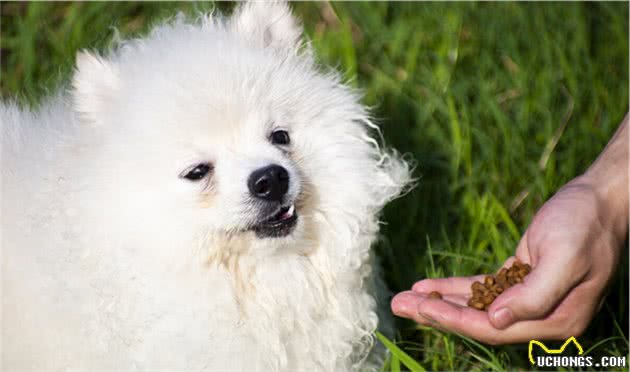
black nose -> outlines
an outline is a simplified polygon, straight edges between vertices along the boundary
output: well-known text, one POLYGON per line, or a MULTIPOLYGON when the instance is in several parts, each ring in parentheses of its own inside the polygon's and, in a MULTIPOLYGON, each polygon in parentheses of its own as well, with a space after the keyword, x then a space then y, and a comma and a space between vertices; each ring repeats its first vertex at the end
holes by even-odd
POLYGON ((252 195, 258 198, 271 201, 281 201, 284 195, 287 193, 289 185, 289 175, 286 169, 278 165, 273 164, 256 170, 249 176, 248 183, 248 187, 252 195))

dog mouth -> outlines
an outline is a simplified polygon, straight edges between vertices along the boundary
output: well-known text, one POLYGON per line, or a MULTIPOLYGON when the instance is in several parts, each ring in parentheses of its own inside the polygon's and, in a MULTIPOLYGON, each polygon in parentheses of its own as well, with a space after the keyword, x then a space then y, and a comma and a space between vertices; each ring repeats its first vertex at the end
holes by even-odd
POLYGON ((252 228, 258 238, 275 238, 284 237, 290 234, 293 230, 297 223, 298 217, 294 202, 292 204, 280 208, 279 211, 274 214, 270 217, 255 225, 252 228))

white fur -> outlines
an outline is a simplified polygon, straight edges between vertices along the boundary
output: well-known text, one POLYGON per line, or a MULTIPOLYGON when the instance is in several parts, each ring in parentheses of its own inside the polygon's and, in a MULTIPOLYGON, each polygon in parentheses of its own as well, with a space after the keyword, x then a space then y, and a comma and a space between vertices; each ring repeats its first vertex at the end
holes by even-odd
POLYGON ((284 3, 251 3, 241 6, 230 19, 211 14, 191 23, 182 17, 158 27, 145 39, 127 41, 103 58, 86 52, 79 54, 71 92, 54 97, 33 113, 9 103, 2 104, 2 370, 73 371, 109 370, 310 371, 356 370, 378 366, 377 357, 367 362, 378 320, 369 250, 378 232, 377 212, 409 182, 409 167, 394 154, 381 149, 370 135, 373 126, 356 93, 343 85, 335 73, 318 71, 308 47, 300 41, 301 30, 284 3), (246 177, 256 168, 272 163, 283 165, 291 175, 290 195, 297 200, 299 220, 295 231, 289 237, 260 239, 243 229, 256 216, 247 203, 246 177), (184 169, 203 160, 215 165, 211 179, 193 183, 178 177, 184 169), (292 142, 287 152, 268 142, 271 128, 288 129, 292 142))

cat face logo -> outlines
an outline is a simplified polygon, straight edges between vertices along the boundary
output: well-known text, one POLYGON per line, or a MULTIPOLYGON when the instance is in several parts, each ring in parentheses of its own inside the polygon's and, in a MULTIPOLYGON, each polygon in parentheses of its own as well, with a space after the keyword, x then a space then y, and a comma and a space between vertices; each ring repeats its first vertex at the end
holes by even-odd
POLYGON ((530 340, 528 348, 528 353, 529 359, 532 365, 536 365, 532 352, 533 348, 533 345, 538 345, 545 353, 550 354, 560 354, 564 352, 568 345, 572 342, 576 346, 578 351, 578 355, 582 355, 584 352, 582 347, 576 339, 576 338, 572 336, 566 340, 562 346, 558 349, 549 349, 546 345, 541 342, 537 340, 530 340))

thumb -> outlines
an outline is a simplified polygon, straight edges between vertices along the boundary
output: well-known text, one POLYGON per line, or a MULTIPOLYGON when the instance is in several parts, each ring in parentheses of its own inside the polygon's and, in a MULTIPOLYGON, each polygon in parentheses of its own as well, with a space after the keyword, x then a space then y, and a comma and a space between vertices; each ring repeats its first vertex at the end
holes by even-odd
POLYGON ((496 328, 503 329, 518 321, 540 319, 544 317, 556 307, 581 278, 576 278, 573 267, 561 257, 544 257, 532 271, 524 278, 523 282, 507 289, 504 293, 497 297, 488 310, 490 323, 496 328))

